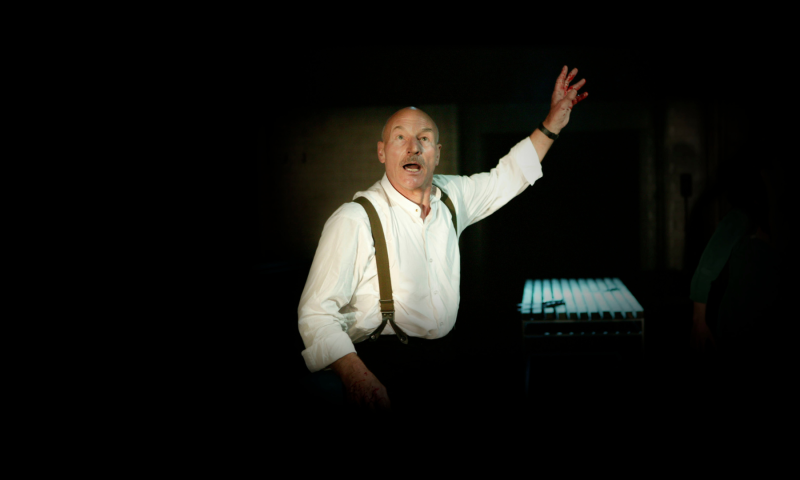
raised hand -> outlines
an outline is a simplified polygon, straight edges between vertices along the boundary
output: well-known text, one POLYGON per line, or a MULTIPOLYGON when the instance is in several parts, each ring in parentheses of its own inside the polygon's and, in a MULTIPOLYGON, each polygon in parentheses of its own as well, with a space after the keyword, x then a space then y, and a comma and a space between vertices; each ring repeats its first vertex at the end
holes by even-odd
POLYGON ((544 123, 547 129, 557 134, 566 126, 569 121, 571 111, 573 106, 587 97, 589 93, 585 92, 579 94, 578 90, 585 85, 586 80, 582 79, 573 85, 570 84, 577 74, 578 70, 574 68, 568 73, 568 67, 565 65, 556 81, 555 87, 551 99, 551 109, 544 123))

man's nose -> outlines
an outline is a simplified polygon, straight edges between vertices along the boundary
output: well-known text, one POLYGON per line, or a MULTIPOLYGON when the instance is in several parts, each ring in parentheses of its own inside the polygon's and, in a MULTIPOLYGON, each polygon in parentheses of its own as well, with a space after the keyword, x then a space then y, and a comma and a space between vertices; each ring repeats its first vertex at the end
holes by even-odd
POLYGON ((420 141, 416 138, 412 138, 409 142, 408 147, 408 153, 411 154, 415 155, 420 154, 422 150, 422 146, 420 141))

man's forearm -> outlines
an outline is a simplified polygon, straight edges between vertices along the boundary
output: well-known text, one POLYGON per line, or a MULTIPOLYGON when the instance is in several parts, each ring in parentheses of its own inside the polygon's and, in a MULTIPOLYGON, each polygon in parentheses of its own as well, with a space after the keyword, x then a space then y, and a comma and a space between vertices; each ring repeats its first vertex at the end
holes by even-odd
POLYGON ((369 372, 366 366, 356 353, 350 353, 331 363, 331 369, 344 381, 346 377, 352 378, 351 376, 361 377, 364 376, 364 372, 369 372))
POLYGON ((385 386, 368 369, 356 353, 350 353, 331 364, 331 368, 339 375, 345 387, 346 395, 350 402, 359 406, 372 409, 386 410, 392 407, 385 386))
POLYGON ((698 323, 705 323, 706 318, 706 304, 694 301, 693 304, 693 322, 698 323))
MULTIPOLYGON (((555 141, 547 136, 537 127, 531 135, 530 134, 530 139, 536 151, 539 158, 540 163, 542 162, 544 157, 554 142, 555 141)), ((549 128, 546 125, 545 128, 549 128)))

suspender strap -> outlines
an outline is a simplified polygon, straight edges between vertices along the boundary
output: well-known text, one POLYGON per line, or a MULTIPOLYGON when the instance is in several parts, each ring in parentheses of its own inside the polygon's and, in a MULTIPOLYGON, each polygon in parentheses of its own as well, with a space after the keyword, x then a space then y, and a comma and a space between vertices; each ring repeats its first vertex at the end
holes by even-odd
POLYGON ((372 203, 366 197, 360 197, 354 200, 354 201, 362 205, 366 212, 370 222, 374 243, 379 285, 380 301, 382 320, 381 325, 369 336, 373 341, 377 340, 386 325, 388 321, 402 343, 408 344, 408 336, 395 324, 394 317, 395 313, 393 299, 387 247, 381 222, 377 212, 372 203))
MULTIPOLYGON (((373 204, 365 197, 359 197, 353 200, 364 208, 368 216, 374 242, 375 254, 379 284, 379 290, 382 321, 380 325, 370 336, 373 341, 377 340, 388 321, 402 343, 408 344, 408 337, 396 324, 394 320, 394 307, 387 247, 381 221, 373 204)), ((455 231, 458 233, 456 211, 452 201, 442 189, 437 186, 441 192, 441 199, 450 211, 455 231)))
POLYGON ((457 220, 456 210, 452 201, 447 195, 445 191, 439 186, 434 184, 441 192, 441 196, 440 201, 444 202, 451 214, 453 224, 457 235, 458 235, 457 220))

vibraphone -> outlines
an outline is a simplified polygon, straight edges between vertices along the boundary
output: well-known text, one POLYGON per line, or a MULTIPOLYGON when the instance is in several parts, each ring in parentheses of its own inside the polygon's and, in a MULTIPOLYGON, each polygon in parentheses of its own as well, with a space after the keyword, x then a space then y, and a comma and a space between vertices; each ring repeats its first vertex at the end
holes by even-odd
MULTIPOLYGON (((578 339, 591 340, 574 342, 595 347, 614 344, 618 346, 621 342, 608 342, 601 339, 625 338, 624 343, 630 345, 632 340, 637 340, 640 352, 644 347, 644 315, 643 308, 620 279, 607 278, 526 280, 519 309, 522 317, 522 332, 528 353, 556 352, 566 346, 570 347, 568 339, 578 339), (547 339, 565 339, 553 348, 552 341, 548 346, 547 339)), ((605 351, 613 350, 618 347, 612 346, 605 351)))

